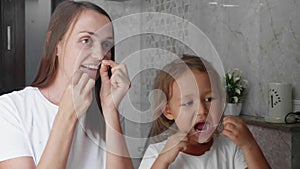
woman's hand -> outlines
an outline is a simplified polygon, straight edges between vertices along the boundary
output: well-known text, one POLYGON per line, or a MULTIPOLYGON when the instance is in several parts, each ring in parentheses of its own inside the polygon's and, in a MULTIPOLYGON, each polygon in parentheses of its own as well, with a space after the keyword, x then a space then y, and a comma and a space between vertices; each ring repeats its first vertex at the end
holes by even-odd
POLYGON ((127 69, 125 65, 126 64, 118 64, 111 60, 103 60, 102 63, 100 70, 101 84, 100 94, 102 109, 110 110, 113 109, 117 109, 122 99, 123 98, 130 87, 130 82, 127 69), (109 80, 108 72, 109 66, 111 67, 112 75, 110 79, 109 80))
POLYGON ((240 119, 236 117, 232 116, 225 116, 223 120, 224 129, 222 132, 222 134, 229 137, 236 145, 242 149, 246 148, 250 148, 252 145, 256 145, 256 142, 253 136, 244 122, 240 119))
POLYGON ((153 168, 168 168, 169 165, 174 162, 179 153, 180 152, 185 151, 187 148, 188 141, 187 134, 185 133, 179 133, 179 132, 169 137, 162 151, 159 155, 152 167, 153 168))
POLYGON ((76 71, 78 72, 75 72, 71 82, 70 83, 66 88, 59 105, 60 112, 61 111, 65 113, 72 113, 76 112, 77 117, 80 117, 86 112, 92 101, 92 90, 95 84, 95 80, 91 78, 90 78, 88 74, 81 71, 76 71))

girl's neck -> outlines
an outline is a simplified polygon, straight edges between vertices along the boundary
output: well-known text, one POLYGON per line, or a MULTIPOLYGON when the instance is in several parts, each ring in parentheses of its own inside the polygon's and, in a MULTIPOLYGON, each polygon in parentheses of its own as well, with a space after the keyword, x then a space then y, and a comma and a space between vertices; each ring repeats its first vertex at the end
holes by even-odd
POLYGON ((200 143, 192 142, 188 145, 186 150, 183 152, 190 155, 199 156, 203 155, 205 152, 209 151, 213 143, 213 139, 212 138, 209 142, 205 143, 200 143))

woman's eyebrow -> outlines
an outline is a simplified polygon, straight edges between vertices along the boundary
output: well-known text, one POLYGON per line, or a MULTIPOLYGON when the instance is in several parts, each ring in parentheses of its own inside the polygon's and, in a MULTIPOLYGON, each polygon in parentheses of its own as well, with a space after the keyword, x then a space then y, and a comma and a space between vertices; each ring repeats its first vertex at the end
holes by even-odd
MULTIPOLYGON (((81 31, 78 33, 87 33, 92 36, 99 37, 96 33, 95 35, 95 32, 87 31, 81 31)), ((111 36, 109 36, 107 37, 105 38, 111 40, 115 39, 111 36)))

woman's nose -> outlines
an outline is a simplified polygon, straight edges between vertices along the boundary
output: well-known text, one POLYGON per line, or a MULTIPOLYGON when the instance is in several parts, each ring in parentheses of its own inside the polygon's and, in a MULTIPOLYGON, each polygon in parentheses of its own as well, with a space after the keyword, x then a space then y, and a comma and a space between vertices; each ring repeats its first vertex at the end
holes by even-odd
POLYGON ((99 61, 103 60, 105 55, 104 54, 101 48, 100 47, 96 47, 92 49, 92 57, 97 60, 101 60, 99 61))

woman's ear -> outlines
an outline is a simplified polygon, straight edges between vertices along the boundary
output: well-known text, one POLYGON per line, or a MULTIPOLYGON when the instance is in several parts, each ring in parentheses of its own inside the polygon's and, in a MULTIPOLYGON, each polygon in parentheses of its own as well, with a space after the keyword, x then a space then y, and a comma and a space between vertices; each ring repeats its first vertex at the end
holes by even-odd
POLYGON ((167 103, 163 109, 163 113, 166 118, 170 120, 174 120, 174 117, 171 111, 170 112, 170 108, 168 104, 167 103))
POLYGON ((61 56, 62 54, 62 45, 63 45, 62 41, 59 41, 56 47, 56 56, 61 56))
POLYGON ((46 43, 48 43, 52 33, 52 31, 48 31, 46 35, 46 43))

